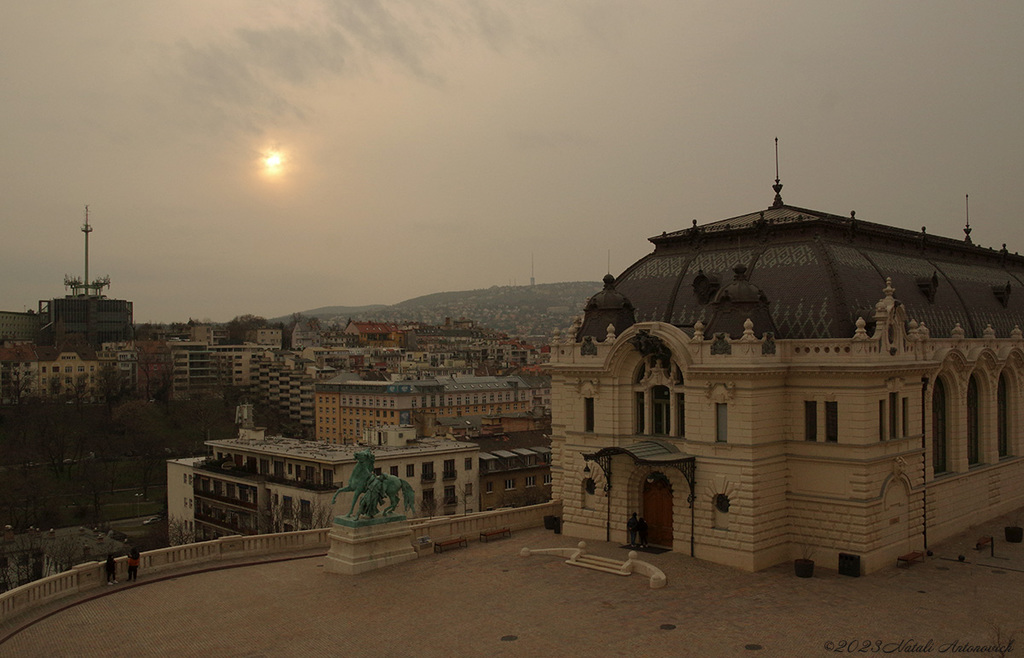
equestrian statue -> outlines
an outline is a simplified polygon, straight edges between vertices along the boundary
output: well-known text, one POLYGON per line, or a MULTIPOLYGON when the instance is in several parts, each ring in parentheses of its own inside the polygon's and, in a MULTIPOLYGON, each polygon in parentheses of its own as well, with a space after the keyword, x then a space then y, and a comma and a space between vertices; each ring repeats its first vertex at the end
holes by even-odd
POLYGON ((370 518, 375 517, 381 504, 387 497, 389 504, 380 515, 387 516, 394 512, 400 501, 399 492, 404 503, 404 509, 410 512, 414 511, 415 492, 406 481, 393 475, 374 474, 375 456, 369 448, 355 453, 356 466, 349 480, 348 485, 338 489, 332 499, 332 507, 341 492, 353 492, 353 501, 346 516, 357 519, 363 516, 370 518))

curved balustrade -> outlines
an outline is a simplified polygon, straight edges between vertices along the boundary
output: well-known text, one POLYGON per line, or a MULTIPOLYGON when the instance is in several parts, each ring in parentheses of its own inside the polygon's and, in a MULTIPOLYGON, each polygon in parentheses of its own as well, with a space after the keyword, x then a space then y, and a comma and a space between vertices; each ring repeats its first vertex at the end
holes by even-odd
MULTIPOLYGON (((213 540, 146 551, 141 555, 140 574, 146 575, 183 567, 225 560, 318 549, 328 549, 330 528, 269 534, 224 537, 213 540)), ((105 584, 105 562, 96 561, 80 564, 67 571, 37 580, 0 594, 0 622, 6 621, 35 607, 63 597, 87 591, 105 584)), ((456 535, 474 536, 480 532, 497 527, 508 527, 515 531, 542 525, 544 515, 560 514, 561 502, 552 502, 517 508, 508 508, 459 516, 441 516, 430 519, 411 519, 413 538, 426 535, 441 537, 456 535)), ((125 582, 127 573, 127 556, 116 559, 118 579, 125 582)))

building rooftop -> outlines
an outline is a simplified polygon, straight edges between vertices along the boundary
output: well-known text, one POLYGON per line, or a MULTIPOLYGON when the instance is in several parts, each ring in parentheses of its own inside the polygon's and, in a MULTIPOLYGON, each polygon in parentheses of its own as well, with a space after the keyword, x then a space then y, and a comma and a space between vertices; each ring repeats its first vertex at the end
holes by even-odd
MULTIPOLYGON (((796 578, 789 564, 751 574, 674 553, 639 555, 665 572, 668 586, 651 590, 645 576, 622 577, 568 566, 558 556, 519 556, 520 548, 574 547, 576 540, 540 529, 514 533, 511 539, 479 543, 353 577, 326 572, 323 551, 255 562, 221 562, 148 576, 143 570, 137 583, 103 587, 38 608, 0 625, 0 656, 300 656, 304 655, 531 656, 756 656, 760 658, 831 655, 854 642, 883 653, 907 654, 912 644, 933 646, 926 654, 956 653, 953 646, 988 646, 1016 631, 1019 646, 1024 585, 1024 545, 1002 542, 1003 518, 935 546, 935 555, 906 569, 892 567, 862 578, 843 576, 819 563, 812 579, 796 578), (978 535, 996 536, 995 558, 974 548, 978 535)), ((615 544, 588 541, 588 552, 625 560, 626 551, 615 544)))
POLYGON ((910 318, 926 324, 934 336, 948 336, 958 323, 968 337, 981 337, 990 324, 999 336, 1008 336, 1015 326, 1024 326, 1024 296, 1012 292, 1024 284, 1024 258, 1003 248, 978 247, 967 236, 961 240, 930 235, 924 227, 918 232, 780 203, 767 209, 650 238, 655 251, 638 260, 588 302, 587 313, 579 338, 605 339, 609 323, 621 334, 632 318, 637 322, 660 321, 689 329, 702 322, 706 335, 718 330, 739 337, 745 317, 752 317, 756 334, 773 331, 775 339, 851 337, 859 317, 871 324, 875 305, 890 282, 910 318), (736 318, 724 321, 731 307, 736 318), (619 319, 616 309, 628 311, 619 319))
POLYGON ((341 445, 276 436, 268 436, 261 440, 241 438, 224 439, 207 441, 206 445, 225 451, 255 451, 292 458, 304 458, 324 462, 339 462, 354 461, 355 453, 369 448, 378 456, 428 453, 477 448, 474 443, 426 437, 410 440, 406 446, 371 446, 359 444, 341 445))

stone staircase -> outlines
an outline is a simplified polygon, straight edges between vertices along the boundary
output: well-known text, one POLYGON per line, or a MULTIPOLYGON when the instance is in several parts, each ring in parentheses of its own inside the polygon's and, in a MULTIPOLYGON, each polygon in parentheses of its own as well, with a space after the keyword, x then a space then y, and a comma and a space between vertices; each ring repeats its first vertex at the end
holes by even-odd
POLYGON ((565 562, 571 565, 595 570, 616 575, 629 576, 633 571, 626 566, 626 562, 600 556, 589 554, 580 554, 572 557, 565 562))
POLYGON ((568 558, 564 563, 572 565, 615 575, 629 576, 633 573, 638 573, 649 577, 649 585, 652 589, 664 587, 667 582, 666 576, 660 569, 649 563, 637 559, 637 552, 629 551, 628 560, 624 562, 617 560, 587 553, 585 541, 580 541, 576 548, 561 547, 557 548, 533 549, 525 547, 520 550, 520 556, 525 557, 532 555, 554 555, 568 558))

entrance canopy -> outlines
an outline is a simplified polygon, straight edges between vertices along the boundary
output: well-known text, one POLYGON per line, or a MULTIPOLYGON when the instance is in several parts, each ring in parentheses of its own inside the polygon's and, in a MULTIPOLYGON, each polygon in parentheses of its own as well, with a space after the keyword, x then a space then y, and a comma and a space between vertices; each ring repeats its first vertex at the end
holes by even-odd
POLYGON ((655 440, 644 440, 625 447, 614 446, 603 448, 597 452, 583 455, 585 461, 596 461, 605 472, 606 476, 610 476, 610 461, 613 456, 623 454, 627 455, 638 465, 672 467, 680 471, 686 479, 692 492, 694 488, 695 462, 695 457, 683 453, 674 445, 668 442, 655 440))
MULTIPOLYGON (((582 455, 586 462, 595 461, 605 474, 605 490, 610 498, 612 475, 612 459, 617 455, 628 455, 636 465, 651 467, 670 467, 679 470, 685 478, 689 486, 687 501, 691 512, 690 555, 694 556, 694 519, 695 481, 695 457, 681 452, 675 445, 666 441, 652 440, 643 440, 624 447, 614 446, 603 448, 594 453, 586 453, 582 455)), ((611 505, 608 505, 607 534, 606 540, 610 541, 610 513, 611 505)), ((589 474, 589 465, 584 471, 589 474)))

